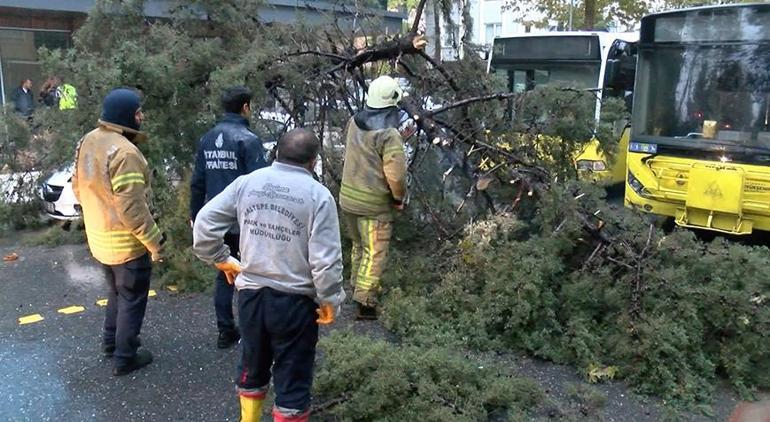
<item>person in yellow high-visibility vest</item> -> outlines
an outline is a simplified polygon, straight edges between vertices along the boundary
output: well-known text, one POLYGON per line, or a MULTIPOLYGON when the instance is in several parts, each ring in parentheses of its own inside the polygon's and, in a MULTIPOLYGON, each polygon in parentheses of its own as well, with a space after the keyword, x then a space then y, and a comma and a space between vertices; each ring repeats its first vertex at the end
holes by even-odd
POLYGON ((76 109, 78 105, 78 96, 76 88, 72 85, 65 82, 63 78, 57 76, 58 82, 57 95, 59 102, 59 110, 65 110, 76 109))

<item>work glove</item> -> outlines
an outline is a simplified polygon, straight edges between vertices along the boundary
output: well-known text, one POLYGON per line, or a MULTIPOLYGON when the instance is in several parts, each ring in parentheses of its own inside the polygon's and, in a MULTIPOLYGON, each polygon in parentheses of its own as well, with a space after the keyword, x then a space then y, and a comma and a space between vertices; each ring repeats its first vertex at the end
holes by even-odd
POLYGON ((237 259, 231 256, 230 256, 224 261, 219 263, 215 263, 215 267, 220 271, 224 272, 228 284, 233 285, 237 276, 241 271, 241 262, 237 259))
POLYGON ((340 307, 339 305, 335 308, 332 304, 328 303, 322 303, 316 311, 319 317, 316 321, 319 325, 327 325, 331 324, 335 322, 336 315, 340 314, 340 307))

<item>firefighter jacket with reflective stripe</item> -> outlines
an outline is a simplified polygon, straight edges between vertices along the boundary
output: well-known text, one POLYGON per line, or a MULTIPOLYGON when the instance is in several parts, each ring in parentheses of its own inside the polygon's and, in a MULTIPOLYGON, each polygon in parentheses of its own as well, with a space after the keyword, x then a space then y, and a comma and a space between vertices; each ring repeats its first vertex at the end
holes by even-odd
POLYGON ((88 243, 92 255, 100 262, 107 265, 118 265, 137 258, 148 252, 157 252, 161 249, 162 235, 151 214, 149 203, 151 195, 150 176, 147 163, 142 153, 124 134, 137 137, 143 136, 132 129, 100 121, 97 128, 83 137, 78 147, 72 185, 75 194, 81 205, 88 243))
POLYGON ((353 214, 364 216, 372 216, 391 212, 394 202, 402 202, 406 194, 406 166, 403 140, 397 129, 393 127, 367 130, 360 128, 355 116, 349 122, 347 128, 343 174, 340 192, 340 205, 343 210, 353 214))

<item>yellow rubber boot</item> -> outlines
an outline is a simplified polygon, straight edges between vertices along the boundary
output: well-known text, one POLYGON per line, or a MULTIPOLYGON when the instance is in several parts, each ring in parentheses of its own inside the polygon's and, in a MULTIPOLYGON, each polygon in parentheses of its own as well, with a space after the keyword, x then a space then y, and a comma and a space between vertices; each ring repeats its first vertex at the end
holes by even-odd
POLYGON ((264 395, 260 397, 256 397, 252 395, 244 395, 240 395, 241 422, 260 422, 262 414, 264 395))

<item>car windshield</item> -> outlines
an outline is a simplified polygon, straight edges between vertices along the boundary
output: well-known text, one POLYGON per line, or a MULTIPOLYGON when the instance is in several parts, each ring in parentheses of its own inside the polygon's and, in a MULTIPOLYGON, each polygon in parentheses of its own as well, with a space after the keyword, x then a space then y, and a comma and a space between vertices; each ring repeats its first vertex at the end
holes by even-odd
POLYGON ((680 44, 668 45, 641 51, 637 80, 633 127, 636 135, 642 136, 675 138, 695 144, 708 142, 727 145, 770 147, 770 45, 762 43, 745 43, 724 45, 680 44))

